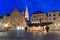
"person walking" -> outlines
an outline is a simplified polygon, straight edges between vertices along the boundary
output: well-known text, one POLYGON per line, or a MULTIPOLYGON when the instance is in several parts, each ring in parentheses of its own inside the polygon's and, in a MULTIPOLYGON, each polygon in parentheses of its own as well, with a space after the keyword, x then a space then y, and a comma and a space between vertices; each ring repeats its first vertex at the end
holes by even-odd
POLYGON ((46 32, 49 32, 49 27, 47 25, 45 29, 46 29, 46 32))
POLYGON ((27 27, 25 27, 25 31, 27 32, 27 27))

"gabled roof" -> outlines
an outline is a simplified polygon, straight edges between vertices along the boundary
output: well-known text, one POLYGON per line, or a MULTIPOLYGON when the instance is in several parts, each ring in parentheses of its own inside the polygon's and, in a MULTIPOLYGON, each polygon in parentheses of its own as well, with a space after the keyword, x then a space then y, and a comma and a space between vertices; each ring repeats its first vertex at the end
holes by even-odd
POLYGON ((16 7, 13 11, 13 12, 17 12, 18 11, 16 7))
POLYGON ((16 8, 14 8, 13 12, 23 12, 21 11, 20 11, 16 8))
POLYGON ((16 8, 15 7, 11 15, 14 13, 18 12, 22 14, 24 13, 16 8))

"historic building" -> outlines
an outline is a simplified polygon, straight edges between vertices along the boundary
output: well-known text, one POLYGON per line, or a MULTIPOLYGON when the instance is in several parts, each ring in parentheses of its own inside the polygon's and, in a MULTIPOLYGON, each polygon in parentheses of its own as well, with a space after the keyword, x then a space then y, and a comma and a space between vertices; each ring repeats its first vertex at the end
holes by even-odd
POLYGON ((47 16, 46 13, 40 12, 38 11, 36 12, 32 15, 30 19, 31 23, 32 26, 33 24, 33 29, 35 30, 39 29, 37 30, 42 29, 44 29, 47 25, 48 27, 49 25, 50 30, 53 30, 60 29, 60 11, 58 11, 48 12, 47 16), (42 27, 42 25, 43 25, 43 26, 42 27), (43 28, 43 27, 44 27, 44 28, 43 28))
POLYGON ((45 13, 37 11, 38 12, 36 12, 31 16, 30 21, 31 22, 29 26, 33 26, 29 28, 32 28, 29 30, 33 31, 37 31, 35 32, 40 31, 46 30, 45 29, 46 26, 45 25, 47 22, 47 15, 45 13), (44 24, 44 25, 43 26, 43 24, 44 24))
POLYGON ((47 22, 47 15, 45 13, 37 11, 38 12, 36 12, 32 15, 30 20, 32 24, 33 23, 43 23, 47 22))
MULTIPOLYGON (((40 31, 44 31, 46 26, 52 27, 49 29, 55 29, 53 28, 57 29, 60 28, 60 12, 59 11, 49 12, 48 12, 47 16, 46 13, 37 11, 34 13, 32 15, 30 19, 29 21, 29 19, 28 6, 26 6, 26 11, 24 16, 24 12, 19 11, 16 7, 11 14, 11 15, 8 14, 4 15, 3 19, 1 19, 1 20, 3 24, 3 28, 1 29, 14 30, 18 30, 16 29, 21 30, 25 30, 26 27, 28 27, 28 30, 33 31, 38 31, 36 30, 40 31)), ((1 21, 0 23, 1 25, 1 21)))
POLYGON ((54 11, 52 12, 48 12, 48 22, 53 22, 53 25, 51 26, 55 26, 52 28, 59 29, 60 27, 60 11, 54 11))
POLYGON ((38 11, 36 12, 32 15, 30 19, 31 23, 32 24, 29 24, 34 26, 30 28, 36 30, 43 29, 47 26, 49 26, 50 30, 53 30, 60 29, 60 11, 58 11, 48 12, 47 16, 46 13, 40 12, 38 11))
POLYGON ((15 8, 11 15, 5 15, 3 18, 3 29, 7 29, 8 31, 8 29, 13 30, 19 29, 24 30, 27 24, 26 20, 28 20, 28 14, 27 16, 28 12, 27 13, 28 10, 26 6, 26 15, 24 17, 24 12, 21 12, 15 8))

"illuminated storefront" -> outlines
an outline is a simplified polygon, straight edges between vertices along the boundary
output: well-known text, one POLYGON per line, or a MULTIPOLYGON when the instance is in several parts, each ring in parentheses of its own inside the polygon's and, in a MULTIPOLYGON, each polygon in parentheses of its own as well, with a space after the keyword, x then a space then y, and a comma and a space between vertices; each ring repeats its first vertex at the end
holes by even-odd
POLYGON ((21 26, 17 26, 17 30, 25 30, 25 27, 21 26))
POLYGON ((45 32, 46 30, 46 26, 52 24, 51 22, 49 23, 40 23, 42 24, 38 23, 34 23, 32 24, 33 23, 27 24, 31 27, 28 28, 30 28, 30 32, 45 32))

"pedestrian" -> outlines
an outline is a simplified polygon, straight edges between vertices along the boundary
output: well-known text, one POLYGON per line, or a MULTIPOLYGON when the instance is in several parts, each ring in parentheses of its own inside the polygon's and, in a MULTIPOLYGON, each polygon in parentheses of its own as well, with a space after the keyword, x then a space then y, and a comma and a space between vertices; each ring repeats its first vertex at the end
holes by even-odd
POLYGON ((49 32, 49 27, 47 25, 45 29, 46 29, 46 32, 49 32))
POLYGON ((25 27, 25 31, 27 32, 27 27, 25 27))

